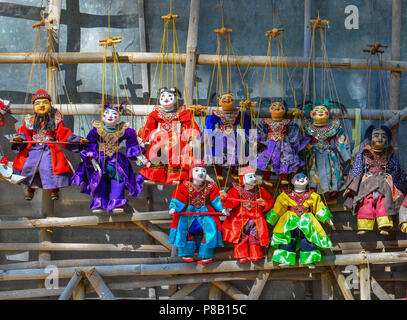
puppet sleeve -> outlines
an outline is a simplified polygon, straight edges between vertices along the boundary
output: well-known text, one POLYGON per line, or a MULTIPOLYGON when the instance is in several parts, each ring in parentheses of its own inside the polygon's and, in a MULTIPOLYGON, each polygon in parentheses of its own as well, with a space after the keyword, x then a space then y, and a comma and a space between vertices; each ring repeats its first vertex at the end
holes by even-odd
MULTIPOLYGON (((22 141, 27 141, 28 139, 31 140, 31 138, 25 124, 24 125, 20 127, 17 131, 16 137, 17 136, 18 136, 22 138, 22 141)), ((16 153, 18 153, 24 150, 28 145, 29 144, 21 143, 13 143, 11 146, 12 151, 16 153)))
POLYGON ((217 186, 213 185, 212 186, 210 192, 209 199, 213 208, 214 208, 216 212, 221 212, 224 208, 221 201, 220 196, 219 189, 217 186))
POLYGON ((290 122, 287 126, 287 138, 292 147, 296 153, 298 153, 305 148, 307 144, 311 141, 310 137, 303 136, 301 130, 297 124, 293 122, 290 122))
POLYGON ((144 149, 140 147, 139 143, 138 142, 137 134, 135 130, 131 128, 127 128, 125 132, 124 137, 126 140, 126 157, 130 159, 135 159, 144 152, 144 149))
POLYGON ((341 159, 343 163, 347 161, 352 158, 351 157, 350 145, 349 140, 343 128, 339 126, 339 129, 336 135, 335 140, 336 147, 339 153, 341 159))
POLYGON ((274 205, 273 208, 266 213, 266 221, 272 225, 275 225, 279 218, 286 212, 287 212, 288 206, 288 202, 287 195, 283 192, 278 196, 274 205))
POLYGON ((320 195, 314 192, 311 196, 313 201, 312 210, 312 212, 318 220, 324 223, 328 220, 332 218, 332 214, 323 202, 320 195))
POLYGON ((393 153, 391 160, 391 171, 390 173, 397 188, 401 190, 403 194, 407 194, 407 181, 405 173, 399 162, 397 155, 393 153))
POLYGON ((225 208, 228 208, 232 209, 236 207, 240 206, 241 203, 240 202, 235 200, 230 200, 233 199, 239 199, 240 196, 238 191, 237 189, 233 187, 227 193, 226 199, 222 200, 222 203, 225 208))
POLYGON ((188 202, 188 196, 189 194, 187 188, 183 185, 185 184, 182 184, 177 187, 172 196, 172 198, 170 202, 169 209, 175 209, 177 213, 182 212, 185 208, 188 202))
POLYGON ((360 181, 362 177, 363 173, 365 160, 364 157, 363 150, 359 151, 359 152, 354 159, 353 164, 346 181, 345 183, 345 187, 350 190, 356 193, 358 192, 360 181))
POLYGON ((144 126, 140 128, 138 132, 138 136, 145 142, 148 143, 154 130, 156 130, 158 127, 158 122, 155 116, 155 111, 148 116, 148 117, 146 122, 144 126))
POLYGON ((274 204, 274 200, 270 193, 264 189, 261 189, 261 198, 265 201, 266 205, 263 210, 263 212, 267 212, 272 208, 274 204))

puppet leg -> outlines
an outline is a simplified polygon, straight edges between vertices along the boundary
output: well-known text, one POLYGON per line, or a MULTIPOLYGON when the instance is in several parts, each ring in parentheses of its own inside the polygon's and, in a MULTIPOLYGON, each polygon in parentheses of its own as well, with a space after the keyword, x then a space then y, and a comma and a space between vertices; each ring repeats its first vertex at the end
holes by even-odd
POLYGON ((393 226, 393 222, 392 217, 387 214, 384 203, 385 198, 384 198, 382 194, 379 194, 376 205, 376 219, 378 226, 378 228, 382 231, 379 233, 386 235, 388 235, 388 230, 392 228, 393 226))
POLYGON ((239 262, 243 263, 248 261, 249 253, 249 248, 248 243, 249 237, 246 235, 242 234, 241 239, 239 243, 234 245, 234 258, 236 259, 240 259, 239 262))
POLYGON ((166 184, 171 184, 178 183, 189 178, 188 173, 187 171, 179 167, 172 167, 168 165, 168 170, 166 180, 166 184))
POLYGON ((25 200, 29 200, 28 201, 33 199, 35 193, 35 189, 30 187, 27 187, 27 191, 25 195, 25 200))
POLYGON ((93 198, 93 199, 90 205, 90 209, 94 211, 94 213, 99 213, 104 209, 107 207, 109 199, 109 185, 108 180, 104 177, 103 176, 100 180, 99 184, 95 191, 93 198))
POLYGON ((281 264, 286 265, 295 265, 296 261, 296 244, 298 237, 298 236, 295 232, 291 231, 291 233, 292 239, 290 243, 286 245, 280 245, 279 248, 274 251, 272 258, 272 260, 281 264))
POLYGON ((115 179, 111 179, 110 182, 110 188, 109 199, 110 199, 107 206, 107 212, 120 213, 124 212, 124 211, 123 207, 127 204, 127 200, 124 195, 125 191, 125 184, 123 181, 119 181, 115 179))
POLYGON ((373 205, 373 194, 369 194, 368 196, 364 198, 362 203, 358 210, 357 216, 357 220, 358 230, 363 231, 368 231, 373 230, 374 226, 375 218, 375 209, 373 205))
POLYGON ((321 261, 322 255, 321 257, 321 253, 315 245, 310 242, 306 239, 304 234, 300 230, 301 234, 300 239, 301 237, 300 257, 301 263, 305 265, 313 264, 313 263, 321 261))
POLYGON ((197 249, 202 238, 202 234, 203 230, 201 226, 195 218, 191 223, 189 227, 185 247, 178 247, 178 255, 182 257, 182 259, 186 262, 190 262, 194 261, 194 257, 193 259, 194 254, 197 249))

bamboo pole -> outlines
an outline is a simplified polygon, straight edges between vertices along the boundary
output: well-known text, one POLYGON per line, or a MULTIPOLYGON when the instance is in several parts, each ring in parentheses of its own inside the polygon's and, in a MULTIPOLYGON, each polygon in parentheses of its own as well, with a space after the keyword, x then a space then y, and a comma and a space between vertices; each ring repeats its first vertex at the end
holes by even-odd
POLYGON ((193 283, 191 284, 187 284, 184 286, 179 290, 172 295, 169 299, 170 300, 179 300, 184 299, 187 295, 191 293, 195 290, 200 286, 201 286, 201 283, 193 283))
POLYGON ((371 290, 370 279, 370 270, 368 264, 360 264, 359 276, 360 280, 360 300, 371 300, 371 293, 370 288, 371 290))
POLYGON ((71 296, 83 277, 83 272, 80 270, 76 270, 58 300, 66 300, 70 299, 71 296))
POLYGON ((371 278, 371 287, 374 294, 381 300, 393 300, 395 299, 391 298, 389 294, 384 290, 373 276, 371 278))
POLYGON ((89 281, 91 285, 102 300, 116 300, 115 297, 105 283, 103 279, 100 275, 96 270, 97 269, 93 268, 92 269, 86 272, 85 274, 89 281))
MULTIPOLYGON (((103 63, 104 56, 104 52, 60 52, 52 54, 44 53, 40 54, 28 53, 0 53, 0 64, 30 64, 34 62, 44 64, 50 61, 54 63, 67 64, 96 63, 103 63)), ((321 57, 317 57, 311 60, 311 66, 315 62, 315 68, 333 68, 358 70, 365 69, 393 71, 403 72, 407 71, 407 61, 386 60, 381 63, 377 62, 368 63, 366 59, 338 58, 329 58, 328 63, 321 57)), ((118 52, 118 59, 119 63, 141 63, 156 64, 158 60, 164 64, 186 64, 186 53, 181 53, 174 56, 171 52, 166 54, 147 52, 118 52)), ((265 67, 267 61, 269 66, 271 61, 271 67, 277 67, 281 66, 283 62, 281 57, 273 56, 268 61, 266 56, 232 56, 220 55, 220 65, 225 66, 228 60, 230 65, 265 67)), ((309 62, 309 58, 298 56, 286 56, 284 63, 290 68, 308 68, 309 62)), ((212 54, 197 54, 197 64, 210 66, 217 65, 219 61, 218 55, 212 54)), ((106 60, 107 63, 114 63, 113 55, 108 53, 106 60)))
POLYGON ((159 243, 170 251, 171 251, 173 246, 167 242, 169 238, 168 234, 158 227, 147 221, 135 221, 134 223, 142 229, 152 237, 159 242, 159 243))
MULTIPOLYGON (((311 0, 304 0, 304 58, 309 58, 310 53, 311 41, 311 29, 307 26, 309 25, 309 21, 311 18, 311 0)), ((304 84, 302 101, 310 100, 309 99, 309 82, 310 82, 308 78, 309 74, 308 70, 304 69, 306 70, 303 70, 303 84, 304 84)))
POLYGON ((24 299, 43 298, 47 297, 58 296, 62 294, 65 288, 52 289, 40 288, 38 289, 28 289, 18 290, 4 291, 0 291, 0 300, 9 300, 24 299))
POLYGON ((141 245, 119 244, 97 244, 75 243, 62 243, 43 242, 39 243, 0 243, 0 251, 41 251, 39 252, 48 251, 46 252, 55 251, 95 251, 112 252, 116 251, 127 252, 153 252, 168 253, 169 251, 168 249, 160 245, 141 245))
POLYGON ((73 300, 85 300, 85 285, 83 277, 81 280, 73 291, 73 300))
POLYGON ((329 273, 322 273, 321 276, 321 294, 322 300, 333 300, 333 288, 332 283, 329 276, 329 273))
POLYGON ((185 104, 188 106, 193 104, 193 95, 195 84, 195 79, 197 56, 197 49, 199 20, 200 4, 200 0, 190 0, 190 7, 189 22, 187 40, 186 54, 185 77, 184 81, 185 85, 185 93, 184 91, 185 104))
MULTIPOLYGON (((260 261, 258 263, 243 266, 235 261, 224 261, 220 262, 214 262, 208 265, 204 266, 188 263, 154 264, 119 265, 111 266, 93 266, 100 275, 112 277, 119 276, 146 275, 172 275, 214 273, 231 272, 290 269, 307 268, 304 266, 275 266, 272 262, 260 261)), ((403 252, 382 252, 380 253, 365 253, 324 256, 321 262, 315 264, 317 266, 350 265, 356 265, 365 264, 367 260, 371 264, 407 263, 407 253, 403 252)), ((43 279, 49 275, 43 268, 37 269, 6 270, 0 273, 0 281, 16 280, 43 279)), ((65 268, 59 268, 59 278, 70 278, 76 267, 67 267, 65 268)), ((91 267, 78 267, 82 271, 86 272, 91 267)))
MULTIPOLYGON (((145 21, 144 8, 144 0, 138 0, 138 15, 139 26, 140 48, 140 52, 147 52, 146 39, 145 21)), ((143 99, 148 99, 150 89, 149 84, 148 65, 146 64, 141 64, 141 71, 142 85, 143 99)))
POLYGON ((339 272, 338 268, 332 266, 331 269, 334 276, 343 295, 346 301, 347 300, 354 300, 354 298, 346 282, 345 278, 343 274, 339 272))
POLYGON ((243 293, 232 285, 228 283, 215 281, 216 282, 212 282, 216 287, 223 291, 235 300, 247 300, 248 298, 248 296, 243 293))
POLYGON ((270 275, 270 271, 260 271, 257 276, 255 280, 248 296, 248 300, 258 300, 268 280, 270 275))
POLYGON ((221 300, 222 298, 222 291, 212 283, 210 284, 208 300, 221 300))

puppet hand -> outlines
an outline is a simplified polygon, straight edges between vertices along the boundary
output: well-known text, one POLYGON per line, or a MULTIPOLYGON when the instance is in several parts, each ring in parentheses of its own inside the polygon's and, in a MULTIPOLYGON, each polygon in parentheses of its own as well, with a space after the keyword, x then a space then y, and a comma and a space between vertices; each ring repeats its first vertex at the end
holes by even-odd
POLYGON ((230 214, 229 210, 227 208, 222 210, 222 214, 226 216, 229 216, 230 214))
POLYGON ((169 211, 169 214, 172 215, 177 212, 176 211, 174 208, 173 209, 172 207, 169 211))
POLYGON ((329 218, 326 222, 332 227, 334 225, 332 220, 330 219, 329 218))
POLYGON ((227 196, 225 191, 223 190, 221 190, 219 191, 221 200, 225 200, 227 196))
POLYGON ((12 138, 14 139, 13 140, 20 143, 24 140, 19 136, 16 136, 12 138))
POLYGON ((136 161, 137 165, 146 165, 148 162, 147 158, 143 155, 139 155, 138 157, 137 155, 137 159, 136 161))
POLYGON ((303 110, 296 109, 292 112, 292 116, 294 117, 298 117, 302 116, 304 112, 303 111, 303 110))
POLYGON ((350 189, 346 189, 343 194, 343 198, 346 198, 350 193, 352 196, 352 191, 350 189))
POLYGON ((264 200, 265 199, 259 198, 256 200, 259 205, 261 206, 265 206, 266 204, 264 200))
POLYGON ((405 222, 401 224, 401 230, 403 233, 407 233, 407 222, 405 222))
POLYGON ((90 141, 87 140, 89 139, 81 138, 79 142, 82 146, 82 144, 86 144, 90 141))

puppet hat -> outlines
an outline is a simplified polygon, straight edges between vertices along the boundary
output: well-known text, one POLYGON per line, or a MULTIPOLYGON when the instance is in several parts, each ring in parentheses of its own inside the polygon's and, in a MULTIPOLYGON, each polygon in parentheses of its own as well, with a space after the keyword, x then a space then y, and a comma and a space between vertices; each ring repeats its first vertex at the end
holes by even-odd
POLYGON ((250 173, 255 173, 255 168, 254 170, 251 166, 247 166, 242 168, 239 170, 239 180, 241 185, 245 184, 244 183, 243 178, 245 174, 250 173))
POLYGON ((47 99, 51 102, 52 101, 51 97, 48 93, 48 92, 42 89, 39 89, 32 98, 32 104, 38 99, 47 99))

